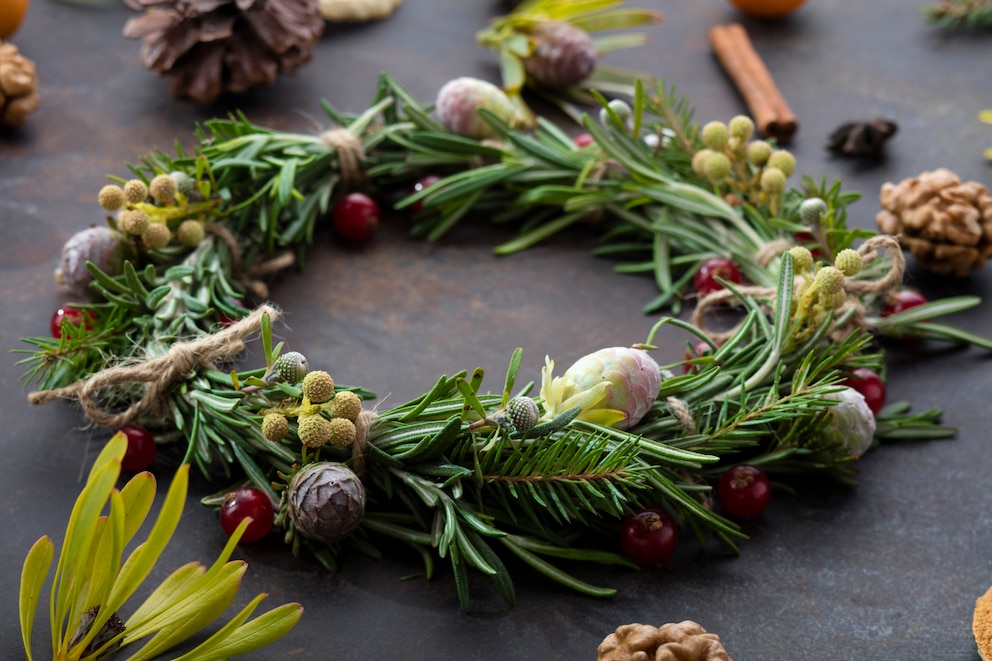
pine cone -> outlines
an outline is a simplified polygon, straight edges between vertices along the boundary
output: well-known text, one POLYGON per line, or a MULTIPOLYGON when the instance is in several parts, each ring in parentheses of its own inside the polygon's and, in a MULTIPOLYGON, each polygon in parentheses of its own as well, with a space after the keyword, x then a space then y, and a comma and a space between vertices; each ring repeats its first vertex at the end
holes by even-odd
POLYGON ((0 124, 14 126, 21 125, 29 114, 39 107, 38 82, 34 63, 20 54, 16 46, 7 42, 0 41, 0 124))
POLYGON ((318 0, 125 0, 127 6, 145 13, 129 20, 124 27, 124 37, 143 38, 141 57, 143 66, 169 78, 171 93, 178 97, 186 96, 202 103, 211 102, 225 92, 242 92, 252 87, 273 85, 280 74, 292 75, 303 65, 310 61, 325 26, 318 0))

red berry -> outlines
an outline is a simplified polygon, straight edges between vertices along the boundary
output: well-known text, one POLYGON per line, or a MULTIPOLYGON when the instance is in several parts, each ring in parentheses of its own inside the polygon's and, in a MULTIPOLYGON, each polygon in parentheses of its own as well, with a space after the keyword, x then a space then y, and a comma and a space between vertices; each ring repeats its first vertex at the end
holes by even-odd
POLYGON ((379 225, 380 214, 378 205, 370 196, 356 192, 347 195, 339 201, 333 209, 332 218, 332 223, 335 230, 344 237, 351 240, 360 241, 366 240, 375 234, 379 225))
POLYGON ((157 447, 153 435, 143 427, 131 425, 125 425, 118 430, 126 435, 128 443, 127 449, 121 463, 122 470, 133 473, 146 470, 152 463, 156 455, 157 447))
POLYGON ((722 257, 712 257, 703 261, 694 275, 693 280, 694 288, 701 297, 722 289, 723 285, 716 281, 714 277, 718 276, 724 280, 736 284, 742 282, 741 274, 737 266, 729 259, 722 257))
POLYGON ((674 520, 668 512, 660 508, 650 507, 624 517, 620 532, 620 545, 626 556, 634 562, 643 566, 652 566, 660 564, 673 554, 678 542, 678 529, 674 520))
POLYGON ((240 540, 244 542, 255 542, 266 536, 273 527, 275 514, 273 504, 267 495, 256 487, 238 487, 225 496, 220 508, 220 523, 226 534, 231 536, 245 517, 251 517, 252 521, 247 526, 240 540))
POLYGON ((63 324, 79 327, 83 327, 91 331, 93 327, 92 323, 93 319, 92 313, 73 307, 68 303, 56 309, 51 318, 50 323, 50 330, 53 337, 60 340, 63 336, 63 324))
MULTIPOLYGON (((696 358, 712 353, 713 349, 709 343, 704 341, 699 341, 693 344, 693 350, 687 348, 684 353, 684 361, 690 361, 696 358)), ((696 373, 699 371, 699 366, 694 364, 686 364, 682 366, 685 374, 696 373)))
POLYGON ((887 317, 927 303, 928 301, 922 294, 913 289, 903 288, 894 291, 887 295, 883 305, 882 316, 887 317))
POLYGON ((582 133, 573 137, 574 144, 580 148, 583 148, 591 145, 595 143, 595 141, 591 135, 587 133, 582 133))
POLYGON ((886 399, 886 387, 884 382, 877 373, 868 368, 855 368, 849 372, 842 385, 849 387, 862 394, 869 409, 876 415, 884 407, 886 399))
POLYGON ((722 506, 730 515, 740 518, 751 518, 759 515, 765 510, 771 499, 771 487, 767 476, 758 467, 747 465, 737 465, 726 470, 721 477, 717 489, 717 494, 722 506))
MULTIPOLYGON (((223 311, 218 309, 217 312, 217 319, 221 326, 226 327, 231 325, 240 319, 242 315, 237 318, 233 318, 224 313, 223 311)), ((239 299, 228 296, 225 301, 231 306, 240 310, 245 310, 246 308, 245 304, 239 299)))
MULTIPOLYGON (((425 175, 416 181, 410 189, 410 194, 414 194, 426 189, 433 185, 442 179, 439 175, 425 175)), ((409 206, 410 212, 415 215, 423 210, 424 206, 424 202, 422 198, 409 206)))

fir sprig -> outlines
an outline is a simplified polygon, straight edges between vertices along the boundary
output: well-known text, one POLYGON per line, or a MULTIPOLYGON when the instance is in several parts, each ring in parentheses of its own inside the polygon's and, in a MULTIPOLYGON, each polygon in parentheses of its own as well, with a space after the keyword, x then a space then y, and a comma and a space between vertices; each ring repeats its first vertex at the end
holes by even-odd
POLYGON ((969 28, 979 28, 992 26, 992 3, 987 0, 942 0, 939 4, 923 7, 926 22, 944 28, 952 29, 969 28))

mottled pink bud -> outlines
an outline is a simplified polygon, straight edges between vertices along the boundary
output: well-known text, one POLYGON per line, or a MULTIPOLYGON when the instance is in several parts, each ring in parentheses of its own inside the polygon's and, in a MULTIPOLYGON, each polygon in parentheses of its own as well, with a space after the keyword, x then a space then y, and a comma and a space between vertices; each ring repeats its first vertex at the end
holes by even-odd
POLYGON ((627 347, 614 347, 600 350, 582 357, 566 370, 563 379, 572 385, 575 391, 587 391, 604 381, 608 382, 606 398, 597 405, 601 408, 614 409, 623 413, 626 418, 612 426, 621 429, 627 429, 638 423, 649 410, 657 397, 661 384, 661 370, 657 363, 646 351, 627 347))
POLYGON ((534 48, 531 54, 524 61, 526 71, 536 81, 542 85, 551 88, 561 88, 580 83, 591 75, 595 68, 599 54, 591 36, 585 30, 568 23, 555 21, 540 24, 533 32, 534 48))
POLYGON ((478 112, 483 107, 513 126, 519 122, 520 116, 518 109, 504 92, 498 87, 486 81, 469 77, 462 77, 450 81, 443 86, 439 92, 435 107, 437 120, 449 130, 463 136, 479 139, 495 136, 495 132, 481 117, 478 112))

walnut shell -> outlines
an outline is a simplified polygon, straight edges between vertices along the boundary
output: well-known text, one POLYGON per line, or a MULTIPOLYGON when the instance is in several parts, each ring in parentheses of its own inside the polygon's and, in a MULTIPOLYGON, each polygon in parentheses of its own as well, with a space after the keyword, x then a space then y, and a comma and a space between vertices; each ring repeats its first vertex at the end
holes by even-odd
POLYGON ((880 192, 881 209, 876 216, 876 222, 881 232, 891 235, 898 235, 902 245, 913 253, 922 268, 938 274, 964 277, 983 265, 992 254, 992 196, 984 185, 976 182, 961 182, 955 172, 942 168, 905 179, 897 184, 884 183, 880 192))
POLYGON ((38 81, 34 62, 24 57, 12 43, 0 41, 0 124, 15 126, 23 124, 29 114, 38 108, 40 101, 37 91, 38 81))
POLYGON ((687 620, 679 623, 669 623, 657 628, 649 625, 639 624, 629 624, 618 627, 614 633, 606 637, 599 647, 597 661, 732 661, 722 645, 717 635, 708 632, 696 622, 687 620))

